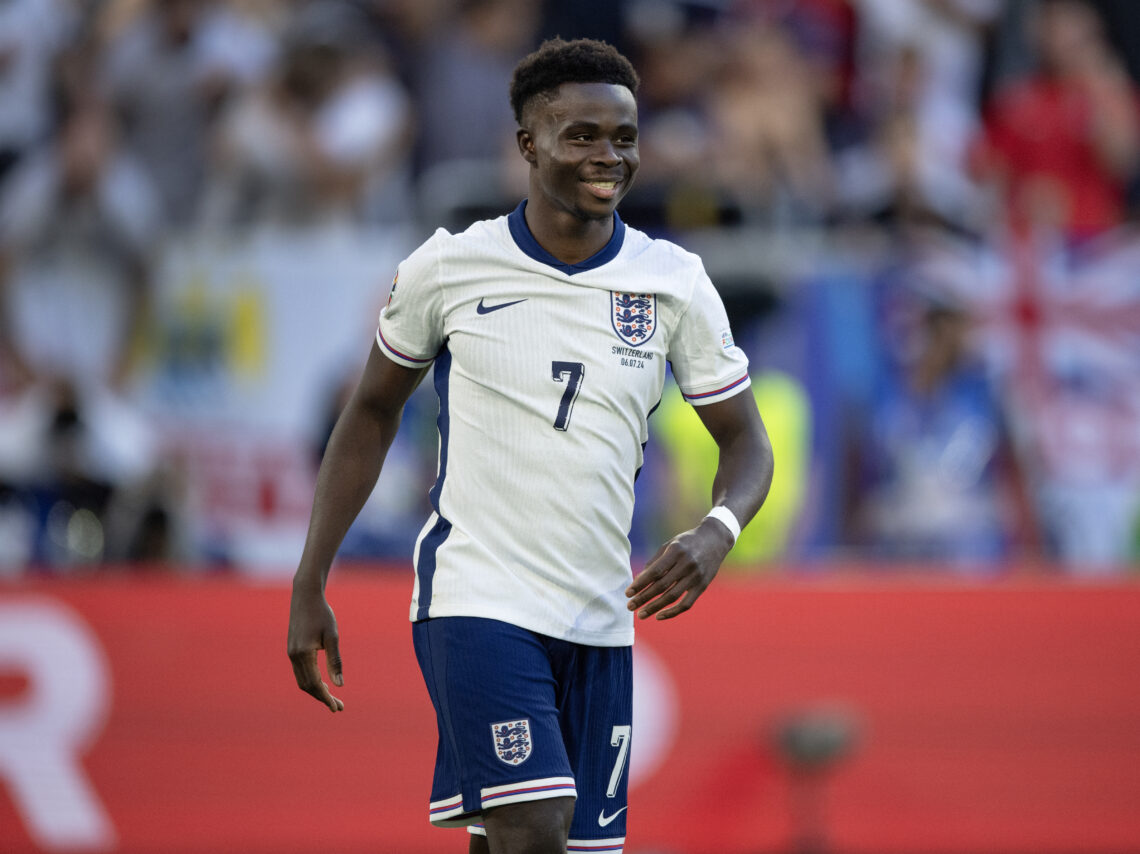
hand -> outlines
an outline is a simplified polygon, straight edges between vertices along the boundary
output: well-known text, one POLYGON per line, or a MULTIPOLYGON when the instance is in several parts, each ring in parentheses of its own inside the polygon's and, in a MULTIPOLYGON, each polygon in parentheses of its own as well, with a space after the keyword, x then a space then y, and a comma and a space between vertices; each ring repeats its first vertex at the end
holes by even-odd
POLYGON ((295 585, 292 594, 288 635, 288 653, 298 686, 335 712, 344 710, 344 703, 332 694, 328 686, 321 678, 318 660, 318 650, 324 649, 330 680, 338 687, 343 686, 342 664, 339 652, 337 627, 334 614, 320 589, 300 588, 295 585))
POLYGON ((732 547, 732 536, 722 523, 714 519, 707 519, 695 528, 678 535, 661 547, 626 591, 629 610, 637 611, 639 619, 645 619, 655 614, 658 620, 671 619, 690 609, 714 578, 725 556, 732 547))

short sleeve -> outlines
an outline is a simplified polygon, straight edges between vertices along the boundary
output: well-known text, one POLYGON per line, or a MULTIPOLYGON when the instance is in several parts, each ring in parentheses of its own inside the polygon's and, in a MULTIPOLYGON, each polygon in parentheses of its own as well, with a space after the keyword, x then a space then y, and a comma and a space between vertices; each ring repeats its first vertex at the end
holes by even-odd
POLYGON ((682 316, 670 343, 668 356, 679 388, 686 401, 694 405, 704 405, 726 399, 749 387, 748 358, 735 344, 723 302, 703 268, 699 273, 689 306, 682 316))
POLYGON ((433 361, 443 345, 445 335, 442 327, 441 292, 439 277, 439 254, 441 239, 447 233, 439 231, 399 265, 387 303, 380 315, 377 334, 377 342, 383 352, 396 363, 412 368, 423 367, 433 361))

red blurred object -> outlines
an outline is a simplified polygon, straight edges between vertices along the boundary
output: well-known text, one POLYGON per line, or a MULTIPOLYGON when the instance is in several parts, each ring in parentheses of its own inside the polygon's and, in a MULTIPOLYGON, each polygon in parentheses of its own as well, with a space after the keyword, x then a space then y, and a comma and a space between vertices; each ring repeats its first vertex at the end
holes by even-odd
MULTIPOLYGON (((1118 852, 1140 848, 1140 678, 1140 586, 1043 580, 971 584, 952 581, 862 578, 807 582, 721 580, 692 611, 673 622, 642 624, 638 643, 653 651, 675 686, 676 726, 660 763, 632 789, 627 852, 743 854, 789 850, 796 844, 792 776, 771 734, 798 709, 843 708, 858 717, 858 743, 830 769, 819 808, 831 852, 1118 852)), ((49 850, 10 776, 17 750, 50 750, 42 718, 19 717, 57 667, 67 670, 67 643, 86 643, 94 657, 84 671, 54 685, 55 691, 79 690, 94 670, 103 687, 88 685, 87 717, 70 726, 76 772, 90 787, 70 796, 92 798, 106 821, 103 850, 118 852, 419 852, 464 851, 463 833, 429 828, 426 805, 436 738, 433 717, 412 653, 407 614, 410 573, 340 571, 329 584, 345 661, 344 714, 333 715, 295 687, 285 651, 289 586, 213 578, 112 575, 84 580, 33 580, 0 584, 0 672, 22 673, 21 657, 40 657, 21 692, 0 694, 0 848, 9 854, 49 850)), ((53 701, 49 717, 73 714, 66 702, 53 701)))

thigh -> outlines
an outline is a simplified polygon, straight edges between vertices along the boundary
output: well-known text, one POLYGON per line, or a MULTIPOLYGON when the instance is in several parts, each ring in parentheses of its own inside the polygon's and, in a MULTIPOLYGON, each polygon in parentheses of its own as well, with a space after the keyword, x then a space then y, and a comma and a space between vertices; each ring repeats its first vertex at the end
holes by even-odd
POLYGON ((552 854, 566 854, 569 829, 574 809, 574 799, 565 797, 516 803, 488 810, 484 818, 484 822, 489 854, 513 854, 517 852, 540 852, 552 854))
POLYGON ((556 684, 546 643, 539 635, 499 621, 464 617, 445 617, 414 623, 413 634, 416 652, 436 713, 440 737, 431 800, 431 821, 439 826, 467 825, 479 820, 483 811, 511 804, 575 795, 574 780, 558 714, 556 684))
POLYGON ((578 646, 559 677, 561 688, 559 702, 563 735, 577 787, 577 800, 570 835, 570 851, 620 851, 626 832, 627 794, 632 733, 632 647, 603 648, 578 646))

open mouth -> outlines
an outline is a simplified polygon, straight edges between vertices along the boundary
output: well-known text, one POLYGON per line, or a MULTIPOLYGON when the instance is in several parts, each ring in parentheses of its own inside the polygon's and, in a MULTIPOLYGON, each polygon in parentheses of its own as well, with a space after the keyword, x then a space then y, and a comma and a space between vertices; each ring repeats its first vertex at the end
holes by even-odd
POLYGON ((607 181, 588 181, 584 182, 587 187, 594 196, 601 199, 610 199, 615 198, 620 181, 612 180, 607 181))

